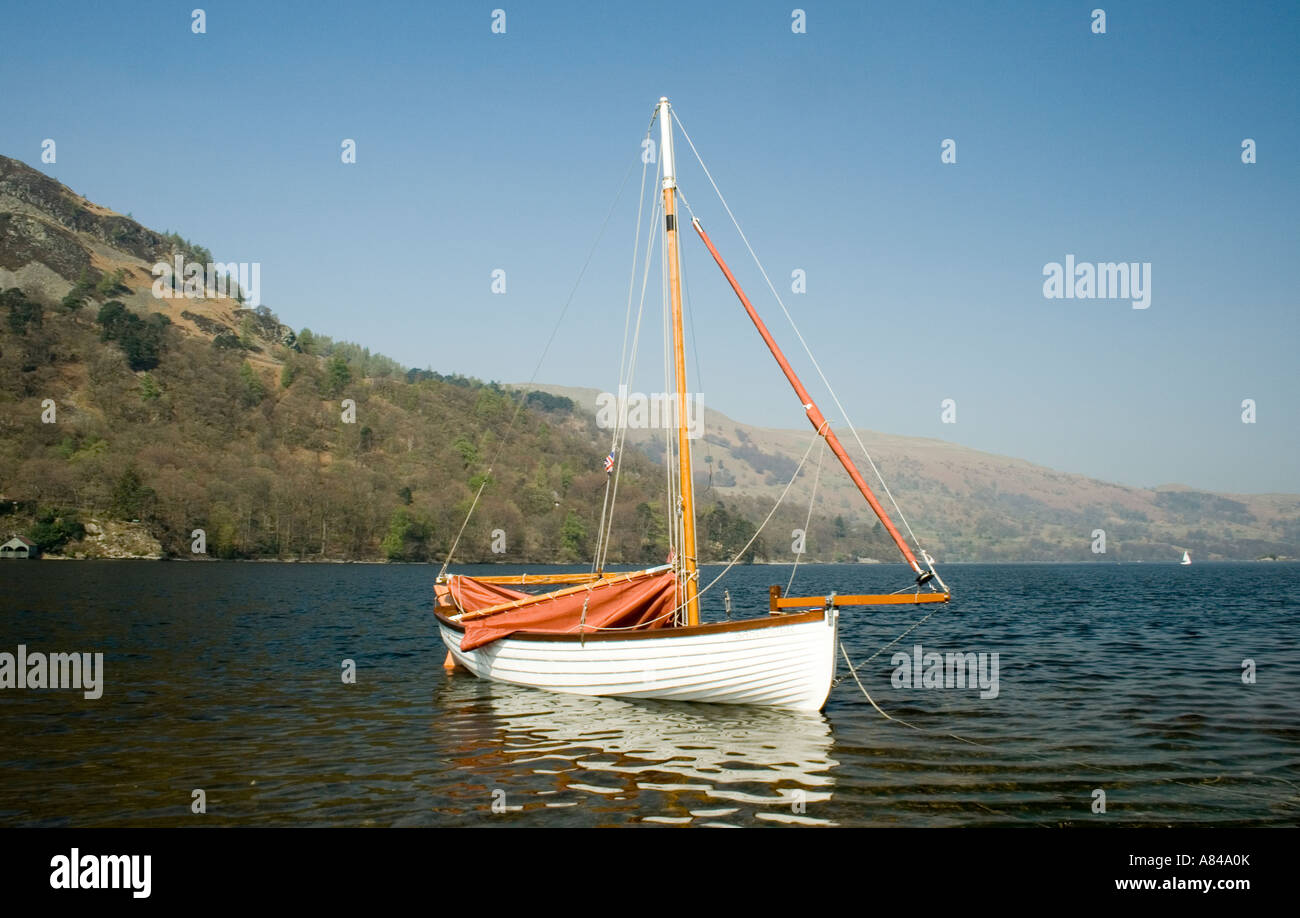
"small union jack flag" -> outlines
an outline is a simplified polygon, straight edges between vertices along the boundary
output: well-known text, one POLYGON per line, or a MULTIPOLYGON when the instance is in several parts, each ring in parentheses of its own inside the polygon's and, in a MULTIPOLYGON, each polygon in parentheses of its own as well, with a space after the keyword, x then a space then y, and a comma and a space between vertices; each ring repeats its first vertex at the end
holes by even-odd
POLYGON ((614 460, 615 454, 613 450, 611 451, 605 459, 604 464, 605 471, 608 473, 612 473, 614 466, 614 460))

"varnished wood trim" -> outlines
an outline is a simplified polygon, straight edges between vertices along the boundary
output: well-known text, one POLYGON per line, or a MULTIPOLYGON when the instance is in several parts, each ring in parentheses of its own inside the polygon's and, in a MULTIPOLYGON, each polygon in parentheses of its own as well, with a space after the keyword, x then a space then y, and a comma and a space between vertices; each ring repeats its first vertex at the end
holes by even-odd
MULTIPOLYGON (((562 642, 629 640, 716 634, 760 629, 792 624, 815 622, 824 620, 825 611, 820 609, 802 613, 771 615, 765 618, 703 624, 691 626, 622 632, 604 632, 580 634, 545 634, 520 631, 506 636, 510 639, 535 641, 562 642)), ((464 633, 464 627, 435 608, 435 614, 440 622, 458 632, 464 633)))
MULTIPOLYGON (((947 602, 951 598, 948 593, 925 592, 925 593, 835 595, 833 601, 835 607, 851 606, 947 602)), ((770 601, 772 609, 805 608, 826 604, 828 596, 800 597, 785 597, 771 596, 770 601)))
POLYGON ((665 573, 666 569, 657 568, 616 574, 589 583, 544 593, 531 595, 526 598, 507 601, 483 608, 467 611, 461 614, 461 621, 467 621, 490 616, 559 598, 584 592, 590 592, 610 586, 638 581, 665 573))

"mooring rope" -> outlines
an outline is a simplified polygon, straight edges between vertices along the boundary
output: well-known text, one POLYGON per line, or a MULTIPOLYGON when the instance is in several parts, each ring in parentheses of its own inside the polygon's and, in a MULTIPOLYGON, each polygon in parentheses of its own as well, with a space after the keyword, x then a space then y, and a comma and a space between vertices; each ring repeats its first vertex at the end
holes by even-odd
MULTIPOLYGON (((949 731, 935 730, 920 726, 890 715, 877 704, 865 687, 853 666, 843 642, 839 642, 839 648, 852 677, 864 696, 878 713, 887 720, 927 734, 949 737, 963 743, 985 749, 996 750, 999 746, 973 740, 949 731)), ((1091 763, 1072 759, 1059 760, 1045 754, 1025 751, 1025 755, 1047 762, 1057 763, 1061 761, 1094 771, 1123 776, 1131 781, 1135 780, 1130 772, 1120 771, 1091 763)), ((1217 791, 1231 794, 1257 802, 1263 801, 1288 807, 1295 808, 1296 804, 1286 799, 1263 798, 1254 794, 1221 787, 1217 791)), ((1157 783, 1170 783, 1185 787, 1205 789, 1208 783, 1192 783, 1172 778, 1157 778, 1152 779, 1157 783)), ((932 612, 863 662, 869 662, 931 616, 932 612)), ((1294 782, 1276 776, 1253 774, 1252 777, 1277 781, 1300 790, 1294 782)), ((1216 782, 1224 776, 1215 777, 1216 782)))

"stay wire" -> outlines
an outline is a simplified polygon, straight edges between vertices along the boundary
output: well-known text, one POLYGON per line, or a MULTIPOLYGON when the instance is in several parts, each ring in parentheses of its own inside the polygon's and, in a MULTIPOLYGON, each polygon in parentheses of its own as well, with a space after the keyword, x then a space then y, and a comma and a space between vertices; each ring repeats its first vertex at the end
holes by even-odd
MULTIPOLYGON (((612 216, 637 163, 635 159, 625 174, 614 199, 598 231, 581 269, 554 325, 526 386, 530 386, 536 379, 597 249, 612 216)), ((443 581, 452 558, 485 488, 490 481, 493 469, 509 439, 525 404, 525 399, 521 396, 517 401, 515 410, 471 503, 470 507, 440 569, 437 580, 443 581)))
MULTIPOLYGON (((708 169, 675 110, 672 114, 705 174, 759 270, 769 289, 780 306, 797 338, 800 342, 858 445, 873 471, 912 540, 919 550, 924 551, 919 540, 897 502, 834 390, 775 287, 708 169)), ((688 209, 694 218, 694 213, 687 204, 688 209)))

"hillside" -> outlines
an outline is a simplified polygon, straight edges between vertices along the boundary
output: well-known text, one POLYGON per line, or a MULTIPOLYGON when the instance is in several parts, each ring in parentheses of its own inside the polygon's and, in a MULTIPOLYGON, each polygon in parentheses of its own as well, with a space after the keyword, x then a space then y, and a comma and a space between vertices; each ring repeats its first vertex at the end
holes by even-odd
MULTIPOLYGON (((594 392, 542 386, 520 389, 403 367, 358 345, 283 325, 268 307, 244 308, 241 293, 161 300, 151 293, 153 263, 173 260, 212 261, 209 252, 174 233, 159 233, 97 205, 16 159, 0 158, 0 535, 22 532, 67 555, 437 561, 444 557, 494 456, 493 474, 457 552, 457 560, 578 561, 589 558, 600 515, 607 436, 594 422, 594 392), (203 530, 206 554, 194 553, 195 530, 203 530), (504 531, 504 551, 493 551, 493 530, 504 531), (128 531, 135 551, 113 542, 128 531)), ((862 432, 923 542, 942 560, 1170 560, 1187 547, 1198 559, 1300 556, 1300 499, 1293 495, 1231 496, 1175 488, 1148 490, 1116 486, 937 441, 862 432), (1092 530, 1107 531, 1107 555, 1091 553, 1092 530)), ((709 413, 697 454, 703 557, 724 560, 745 544, 786 483, 809 442, 807 432, 766 430, 709 413)), ((625 457, 611 561, 661 561, 666 551, 663 473, 653 437, 625 457)), ((807 541, 809 560, 897 557, 834 460, 826 458, 807 541)), ((758 558, 789 560, 792 528, 804 528, 812 466, 751 553, 758 558)))
MULTIPOLYGON (((0 436, 0 532, 35 533, 46 548, 72 555, 107 556, 116 551, 83 531, 91 520, 137 520, 171 557, 194 557, 194 530, 202 529, 208 557, 429 560, 445 557, 493 455, 499 460, 456 556, 461 560, 577 561, 589 558, 606 478, 593 424, 572 412, 564 400, 510 393, 493 384, 405 369, 360 347, 284 327, 268 308, 243 309, 237 299, 155 299, 150 265, 174 257, 207 258, 207 252, 172 234, 161 234, 97 206, 26 165, 0 157, 0 436), (491 532, 505 531, 505 551, 493 552, 491 532), (512 437, 499 446, 522 399, 512 437), (345 420, 345 399, 355 403, 353 421, 345 420)), ((628 510, 617 519, 611 559, 660 561, 667 551, 661 509, 651 508, 661 476, 648 459, 627 466, 622 486, 628 510)))

